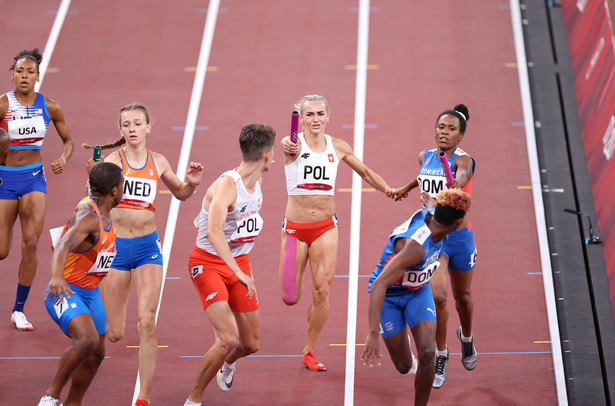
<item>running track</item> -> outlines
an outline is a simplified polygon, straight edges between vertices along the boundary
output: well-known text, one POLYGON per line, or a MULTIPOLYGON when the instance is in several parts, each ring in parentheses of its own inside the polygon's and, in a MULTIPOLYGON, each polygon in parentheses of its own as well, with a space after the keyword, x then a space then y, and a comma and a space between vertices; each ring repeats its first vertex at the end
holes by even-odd
MULTIPOLYGON (((431 405, 553 405, 557 400, 530 175, 509 3, 502 1, 391 2, 374 0, 370 3, 363 160, 393 186, 401 186, 417 173, 417 153, 431 146, 435 115, 461 101, 470 107, 471 120, 462 146, 477 159, 472 220, 480 255, 474 283, 476 345, 480 355, 477 369, 469 373, 462 368, 454 332, 459 323, 452 310, 449 328, 450 359, 446 386, 431 393, 431 405)), ((204 185, 239 162, 237 136, 243 123, 257 121, 273 125, 280 139, 288 131, 292 104, 303 94, 318 93, 327 96, 333 116, 327 131, 354 144, 355 104, 359 3, 355 1, 313 1, 263 0, 256 2, 221 0, 189 159, 205 164, 204 185)), ((206 404, 284 405, 289 404, 410 404, 413 397, 412 377, 397 374, 385 353, 381 368, 365 368, 359 359, 362 347, 356 348, 353 371, 346 372, 346 321, 357 315, 356 344, 363 343, 367 327, 367 277, 375 265, 388 233, 416 207, 417 196, 395 204, 367 188, 361 195, 360 244, 353 252, 358 252, 358 300, 356 314, 348 314, 349 255, 351 238, 352 176, 347 166, 339 171, 337 199, 340 234, 338 269, 331 293, 331 315, 315 353, 329 366, 326 373, 313 374, 301 367, 300 352, 304 341, 310 284, 308 279, 301 303, 287 308, 280 300, 277 278, 281 220, 285 205, 282 159, 265 178, 264 228, 252 257, 261 307, 261 347, 256 356, 240 361, 233 391, 224 394, 211 384, 205 392, 206 404)), ((104 3, 72 0, 40 91, 61 103, 77 146, 116 140, 116 116, 123 105, 136 100, 148 105, 155 125, 148 147, 165 155, 175 168, 178 163, 207 13, 207 4, 193 0, 156 2, 108 0, 104 3)), ((187 274, 187 258, 196 234, 192 224, 205 189, 203 185, 179 210, 158 323, 159 357, 152 396, 155 405, 182 405, 193 382, 200 358, 213 341, 211 329, 187 274)), ((49 277, 49 234, 42 234, 39 251, 39 269, 26 310, 36 331, 22 334, 11 328, 7 318, 14 299, 20 232, 16 226, 11 256, 0 264, 0 307, 6 311, 6 325, 0 332, 0 404, 35 404, 51 382, 60 355, 69 342, 51 321, 40 299, 49 277)), ((61 1, 34 0, 26 2, 0 0, 0 66, 9 67, 17 51, 35 46, 44 47, 61 1)), ((107 347, 107 356, 86 396, 85 404, 129 405, 136 382, 138 337, 133 291, 125 339, 107 347)), ((77 147, 64 175, 56 176, 48 170, 48 211, 45 229, 64 224, 84 190, 86 151, 77 147)), ((171 196, 159 195, 158 228, 164 237, 171 196)), ((46 166, 60 151, 59 138, 52 132, 42 151, 46 166)), ((3 90, 12 90, 12 82, 4 80, 3 90)))

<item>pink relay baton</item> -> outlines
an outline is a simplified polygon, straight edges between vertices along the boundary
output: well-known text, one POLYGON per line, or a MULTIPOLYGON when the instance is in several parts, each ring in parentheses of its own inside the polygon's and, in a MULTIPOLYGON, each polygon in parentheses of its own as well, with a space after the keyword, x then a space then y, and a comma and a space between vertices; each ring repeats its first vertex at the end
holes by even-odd
POLYGON ((439 158, 444 171, 447 182, 447 187, 451 187, 453 185, 454 181, 454 180, 447 157, 445 152, 440 152, 438 155, 439 158))
MULTIPOLYGON (((297 144, 298 138, 298 128, 299 114, 296 110, 292 112, 291 121, 291 128, 290 137, 291 141, 295 144, 297 144)), ((291 154, 291 156, 295 156, 295 154, 291 154)))

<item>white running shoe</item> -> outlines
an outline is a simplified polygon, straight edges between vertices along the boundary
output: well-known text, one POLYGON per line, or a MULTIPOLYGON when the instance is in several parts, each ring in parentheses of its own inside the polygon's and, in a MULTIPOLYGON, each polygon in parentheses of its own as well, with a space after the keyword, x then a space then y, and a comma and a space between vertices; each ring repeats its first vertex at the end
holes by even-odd
POLYGON ((59 400, 51 397, 52 396, 43 396, 40 400, 37 406, 57 406, 59 400))
POLYGON ((459 327, 457 331, 457 335, 461 344, 461 357, 462 363, 465 369, 469 371, 474 370, 476 366, 477 362, 477 353, 475 349, 473 339, 469 342, 463 341, 462 336, 462 327, 459 327))
POLYGON ((233 383, 235 368, 235 363, 231 364, 230 367, 226 367, 226 362, 218 372, 216 377, 217 379, 217 383, 219 387, 222 391, 229 391, 231 388, 233 383))
POLYGON ((447 365, 449 358, 449 352, 447 347, 446 352, 446 356, 437 356, 436 354, 435 361, 435 373, 434 380, 432 386, 434 388, 440 388, 444 385, 446 378, 446 373, 447 365))
POLYGON ((19 330, 22 331, 29 331, 33 330, 33 326, 32 325, 27 319, 24 313, 19 311, 15 311, 12 313, 11 320, 12 324, 19 330))

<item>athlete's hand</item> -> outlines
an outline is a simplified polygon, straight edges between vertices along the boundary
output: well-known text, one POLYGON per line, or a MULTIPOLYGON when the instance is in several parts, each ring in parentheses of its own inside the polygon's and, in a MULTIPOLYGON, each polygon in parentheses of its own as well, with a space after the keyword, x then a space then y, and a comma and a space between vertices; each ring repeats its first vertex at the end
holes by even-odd
POLYGON ((200 184, 203 172, 203 165, 199 163, 190 162, 186 171, 185 178, 185 182, 191 185, 198 185, 200 184))
POLYGON ((391 196, 390 196, 393 200, 394 201, 400 201, 407 197, 408 195, 408 191, 406 191, 404 187, 400 188, 395 188, 391 189, 391 196))
POLYGON ((435 208, 437 204, 437 203, 436 199, 432 197, 426 192, 422 191, 421 194, 421 200, 423 204, 424 204, 426 208, 435 208))
POLYGON ((290 137, 285 137, 282 141, 282 148, 284 153, 288 155, 296 155, 301 149, 301 142, 298 138, 297 143, 297 144, 293 143, 290 139, 290 137))
POLYGON ((100 163, 104 162, 104 158, 106 158, 102 155, 101 154, 101 159, 98 161, 94 161, 92 157, 90 158, 89 159, 86 164, 86 170, 88 174, 89 174, 94 167, 100 163))
POLYGON ((51 293, 53 302, 56 303, 62 299, 62 295, 66 296, 66 298, 70 298, 70 295, 74 293, 62 275, 58 276, 52 275, 47 291, 45 293, 44 300, 46 300, 51 293))
POLYGON ((255 280, 241 271, 237 274, 236 273, 237 279, 238 277, 239 282, 246 286, 248 292, 246 296, 251 300, 253 296, 255 291, 255 280))
POLYGON ((381 365, 381 361, 382 355, 379 350, 379 333, 370 331, 367 336, 364 349, 361 358, 364 362, 364 365, 370 365, 368 366, 373 367, 375 361, 379 367, 381 365))
POLYGON ((66 164, 66 160, 64 157, 60 157, 60 158, 53 161, 52 160, 51 167, 52 171, 56 174, 59 174, 63 172, 63 169, 66 164))
POLYGON ((393 193, 394 194, 395 189, 393 188, 387 188, 384 193, 385 193, 386 197, 390 198, 394 201, 395 201, 394 197, 393 193))

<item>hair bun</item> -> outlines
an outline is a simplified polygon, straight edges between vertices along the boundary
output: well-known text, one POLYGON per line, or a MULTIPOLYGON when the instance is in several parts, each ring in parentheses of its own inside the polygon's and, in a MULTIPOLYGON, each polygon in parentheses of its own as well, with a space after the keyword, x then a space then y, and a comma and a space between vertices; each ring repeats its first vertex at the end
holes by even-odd
POLYGON ((470 121, 469 120, 470 117, 468 108, 463 104, 457 104, 454 108, 454 110, 460 113, 465 117, 466 121, 470 121))

